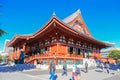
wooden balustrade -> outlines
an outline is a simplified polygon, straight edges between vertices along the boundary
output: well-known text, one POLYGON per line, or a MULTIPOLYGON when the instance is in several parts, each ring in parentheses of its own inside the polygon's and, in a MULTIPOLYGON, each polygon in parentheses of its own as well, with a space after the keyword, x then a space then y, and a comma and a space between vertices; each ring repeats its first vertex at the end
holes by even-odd
POLYGON ((28 61, 32 61, 34 59, 38 59, 39 58, 43 59, 47 57, 48 57, 49 60, 50 58, 49 57, 51 56, 51 58, 55 58, 52 56, 56 56, 58 59, 62 59, 60 58, 65 59, 82 59, 84 57, 81 55, 73 54, 59 53, 58 53, 55 55, 45 53, 43 54, 39 54, 31 56, 30 57, 25 59, 26 63, 28 61), (65 56, 65 54, 66 54, 66 55, 65 56))

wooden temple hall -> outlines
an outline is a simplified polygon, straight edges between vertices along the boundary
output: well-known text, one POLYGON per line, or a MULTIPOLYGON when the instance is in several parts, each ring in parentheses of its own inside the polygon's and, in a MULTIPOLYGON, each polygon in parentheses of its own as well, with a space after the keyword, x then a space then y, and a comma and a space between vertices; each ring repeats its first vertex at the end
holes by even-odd
POLYGON ((61 64, 65 61, 69 64, 77 63, 81 63, 81 61, 85 58, 97 58, 97 59, 101 58, 100 51, 103 48, 109 47, 113 45, 113 44, 100 41, 94 38, 90 32, 82 17, 80 10, 78 10, 72 14, 64 19, 62 20, 58 18, 55 14, 53 14, 50 20, 39 30, 33 34, 31 35, 17 35, 9 42, 8 46, 14 48, 13 53, 9 56, 11 56, 11 60, 19 61, 20 59, 20 50, 21 48, 24 52, 25 56, 24 61, 28 63, 34 63, 38 60, 43 64, 49 64, 51 60, 55 60, 54 61, 56 65, 61 64))

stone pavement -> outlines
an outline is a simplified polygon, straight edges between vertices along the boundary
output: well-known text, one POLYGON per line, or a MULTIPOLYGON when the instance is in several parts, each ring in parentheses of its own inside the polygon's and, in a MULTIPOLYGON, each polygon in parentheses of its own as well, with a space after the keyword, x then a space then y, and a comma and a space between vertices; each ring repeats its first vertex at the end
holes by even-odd
MULTIPOLYGON (((49 80, 49 71, 45 70, 41 70, 36 69, 29 71, 18 72, 6 73, 0 73, 0 80, 49 80)), ((115 71, 111 70, 109 75, 108 73, 107 75, 106 71, 102 72, 100 69, 96 68, 97 69, 93 69, 89 70, 89 71, 88 73, 84 73, 84 71, 82 68, 81 75, 81 80, 120 80, 120 72, 115 71)), ((72 70, 68 70, 68 76, 61 76, 62 72, 62 70, 57 70, 56 73, 58 76, 57 80, 68 80, 70 79, 72 74, 72 70)))

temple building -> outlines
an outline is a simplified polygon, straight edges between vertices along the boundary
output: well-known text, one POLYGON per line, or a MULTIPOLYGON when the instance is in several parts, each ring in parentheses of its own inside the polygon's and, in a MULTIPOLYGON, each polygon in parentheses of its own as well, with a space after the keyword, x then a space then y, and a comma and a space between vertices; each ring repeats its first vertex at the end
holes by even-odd
POLYGON ((98 59, 101 57, 100 52, 101 49, 104 48, 108 47, 113 46, 113 44, 100 41, 94 38, 90 32, 82 17, 80 10, 78 10, 66 18, 62 20, 58 18, 55 14, 53 14, 50 20, 39 30, 33 34, 31 35, 17 35, 9 42, 8 46, 14 48, 13 54, 11 55, 11 59, 16 61, 20 59, 20 49, 24 49, 23 50, 25 54, 25 62, 30 63, 35 63, 36 60, 38 60, 43 64, 49 64, 51 60, 55 60, 54 61, 56 65, 61 64, 65 61, 69 64, 77 63, 81 63, 81 59, 82 60, 85 58, 89 59, 90 58, 94 58, 98 59))

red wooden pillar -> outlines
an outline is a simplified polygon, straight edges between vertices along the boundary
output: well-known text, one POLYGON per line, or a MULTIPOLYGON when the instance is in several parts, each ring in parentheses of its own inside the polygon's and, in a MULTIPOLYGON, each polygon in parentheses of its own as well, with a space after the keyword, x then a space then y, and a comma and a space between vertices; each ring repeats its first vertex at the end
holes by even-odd
POLYGON ((48 57, 47 62, 48 66, 50 63, 50 59, 48 57))
POLYGON ((21 58, 20 57, 20 48, 18 46, 16 53, 17 51, 17 59, 21 58))
POLYGON ((23 47, 23 51, 25 52, 26 48, 26 43, 24 43, 22 47, 23 47))
POLYGON ((57 65, 57 60, 58 59, 54 58, 54 64, 57 65))

